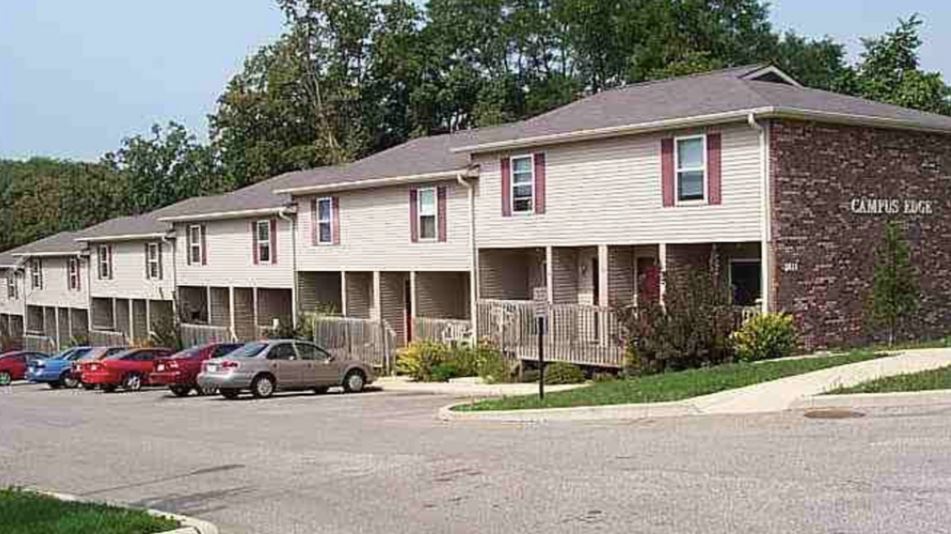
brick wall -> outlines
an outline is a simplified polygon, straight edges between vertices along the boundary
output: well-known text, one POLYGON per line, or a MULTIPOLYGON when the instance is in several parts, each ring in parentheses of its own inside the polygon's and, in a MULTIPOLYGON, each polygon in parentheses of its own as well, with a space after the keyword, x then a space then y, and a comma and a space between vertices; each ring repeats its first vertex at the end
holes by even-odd
POLYGON ((775 307, 793 313, 808 347, 853 345, 883 339, 885 332, 872 328, 865 319, 876 253, 889 217, 905 226, 923 295, 919 311, 907 326, 907 337, 934 337, 946 334, 951 323, 951 142, 950 136, 915 132, 829 125, 795 121, 773 121, 770 132, 770 157, 773 205, 772 218, 775 307), (933 214, 855 214, 850 205, 853 198, 872 198, 933 200, 933 214))

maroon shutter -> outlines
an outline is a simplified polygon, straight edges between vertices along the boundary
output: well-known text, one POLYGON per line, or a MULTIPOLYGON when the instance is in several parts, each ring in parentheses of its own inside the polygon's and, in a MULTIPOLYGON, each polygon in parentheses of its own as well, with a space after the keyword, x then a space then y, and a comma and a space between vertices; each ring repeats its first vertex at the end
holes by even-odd
POLYGON ((76 281, 76 288, 77 290, 81 290, 81 282, 82 278, 81 273, 81 261, 78 259, 76 259, 76 272, 77 276, 76 281))
POLYGON ((251 234, 252 240, 251 238, 252 248, 253 264, 258 265, 259 263, 258 236, 256 228, 256 221, 251 221, 250 226, 251 234))
POLYGON ((275 219, 270 219, 270 230, 269 234, 270 240, 270 247, 271 263, 276 265, 277 261, 277 238, 276 240, 277 232, 277 223, 275 219))
POLYGON ((335 196, 331 198, 332 213, 331 217, 332 235, 332 242, 335 246, 340 243, 340 229, 339 212, 340 214, 339 205, 339 197, 335 196))
POLYGON ((158 273, 158 279, 161 280, 163 279, 163 245, 160 241, 157 245, 157 251, 158 273))
POLYGON ((411 242, 418 242, 418 191, 412 188, 409 192, 410 214, 410 226, 411 242))
POLYGON ((439 186, 437 189, 437 229, 438 241, 443 242, 447 241, 447 186, 439 186))
POLYGON ((511 199, 511 172, 510 161, 508 157, 504 157, 500 159, 501 182, 501 188, 502 216, 511 216, 512 212, 511 199))
POLYGON ((112 280, 114 276, 113 255, 112 245, 108 245, 107 249, 108 253, 108 279, 112 280))
POLYGON ((186 249, 185 253, 186 257, 186 264, 191 266, 192 262, 191 256, 192 242, 192 234, 190 226, 186 225, 185 227, 186 233, 186 249))
POLYGON ((662 194, 664 207, 670 207, 675 205, 674 152, 674 138, 665 138, 661 140, 661 159, 662 181, 662 194))
POLYGON ((721 158, 721 133, 707 134, 707 146, 708 200, 709 204, 721 204, 722 200, 721 158))
POLYGON ((545 213, 546 170, 545 157, 545 153, 536 153, 534 156, 534 179, 535 203, 534 210, 536 214, 541 214, 545 213))
POLYGON ((145 277, 147 280, 150 279, 149 266, 149 243, 144 243, 144 250, 145 254, 144 259, 145 273, 145 277))
POLYGON ((314 246, 318 245, 318 213, 317 208, 318 202, 316 198, 311 200, 311 241, 314 246))
POLYGON ((207 248, 206 229, 206 225, 202 224, 200 227, 201 249, 201 264, 206 266, 207 262, 207 248))
POLYGON ((67 280, 67 288, 70 290, 75 289, 72 287, 71 278, 71 271, 70 267, 73 263, 76 260, 72 259, 68 259, 67 262, 66 276, 67 280))

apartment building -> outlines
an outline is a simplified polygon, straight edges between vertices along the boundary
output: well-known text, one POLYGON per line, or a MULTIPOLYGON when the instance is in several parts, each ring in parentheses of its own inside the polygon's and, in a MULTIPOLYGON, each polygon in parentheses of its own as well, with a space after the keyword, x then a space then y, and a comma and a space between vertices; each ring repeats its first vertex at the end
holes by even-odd
POLYGON ((6 343, 16 343, 21 340, 24 332, 25 302, 23 297, 24 291, 24 280, 22 274, 21 263, 19 259, 12 254, 20 249, 14 249, 0 254, 0 282, 3 286, 0 290, 0 339, 4 339, 6 343))

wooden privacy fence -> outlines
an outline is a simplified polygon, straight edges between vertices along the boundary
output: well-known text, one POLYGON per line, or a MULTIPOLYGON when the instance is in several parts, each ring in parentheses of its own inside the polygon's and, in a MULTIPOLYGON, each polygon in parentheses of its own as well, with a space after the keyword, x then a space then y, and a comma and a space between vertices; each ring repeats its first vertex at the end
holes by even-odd
POLYGON ((212 343, 230 342, 236 340, 229 327, 219 326, 192 324, 183 323, 181 326, 181 334, 183 346, 188 347, 212 343))
MULTIPOLYGON (((549 304, 544 306, 548 319, 548 330, 544 336, 546 360, 605 367, 622 367, 624 359, 624 345, 621 339, 620 323, 614 311, 610 308, 577 304, 549 304)), ((530 301, 480 300, 477 304, 479 336, 490 340, 498 345, 504 353, 518 359, 535 359, 537 355, 537 334, 535 316, 536 305, 530 301)))
POLYGON ((396 334, 386 321, 372 319, 330 316, 311 317, 314 341, 335 356, 361 361, 380 369, 385 373, 391 372, 394 366, 393 355, 395 348, 396 334))
POLYGON ((23 337, 23 349, 27 351, 32 351, 50 354, 57 352, 57 345, 55 341, 52 337, 40 335, 26 334, 23 337))
POLYGON ((124 346, 128 345, 128 341, 123 333, 114 331, 98 330, 93 329, 88 331, 88 338, 91 346, 124 346))
POLYGON ((436 341, 447 343, 452 343, 465 342, 470 340, 472 336, 472 323, 468 320, 418 317, 413 319, 413 339, 436 341))

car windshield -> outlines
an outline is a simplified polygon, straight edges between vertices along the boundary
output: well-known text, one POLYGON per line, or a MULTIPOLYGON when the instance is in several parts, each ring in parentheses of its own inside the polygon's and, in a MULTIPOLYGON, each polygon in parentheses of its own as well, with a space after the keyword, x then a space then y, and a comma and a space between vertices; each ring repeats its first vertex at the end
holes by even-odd
POLYGON ((120 352, 110 355, 102 359, 107 360, 120 360, 122 359, 134 351, 120 351, 120 352))
POLYGON ((72 361, 78 360, 83 358, 89 353, 91 349, 87 348, 83 348, 81 349, 74 349, 73 353, 68 355, 65 359, 72 361))
POLYGON ((225 355, 229 358, 253 358, 262 352, 268 345, 267 343, 258 342, 254 343, 249 343, 225 355))
POLYGON ((183 350, 170 356, 171 359, 187 359, 199 355, 201 352, 203 347, 194 347, 189 349, 183 350))

